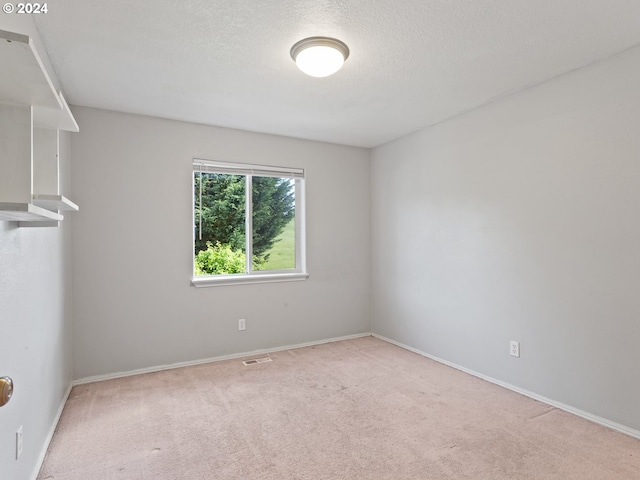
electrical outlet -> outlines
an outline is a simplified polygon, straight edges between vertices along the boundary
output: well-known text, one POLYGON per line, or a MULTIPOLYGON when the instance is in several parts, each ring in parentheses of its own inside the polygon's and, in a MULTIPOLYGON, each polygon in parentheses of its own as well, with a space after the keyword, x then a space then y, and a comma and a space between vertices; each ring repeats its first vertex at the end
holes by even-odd
POLYGON ((515 341, 510 341, 510 355, 516 357, 520 357, 520 347, 519 342, 515 341))
POLYGON ((238 330, 240 331, 244 331, 246 327, 246 319, 239 319, 238 322, 238 330))
POLYGON ((16 459, 17 461, 22 453, 23 447, 23 428, 24 427, 20 426, 17 431, 16 434, 16 459))

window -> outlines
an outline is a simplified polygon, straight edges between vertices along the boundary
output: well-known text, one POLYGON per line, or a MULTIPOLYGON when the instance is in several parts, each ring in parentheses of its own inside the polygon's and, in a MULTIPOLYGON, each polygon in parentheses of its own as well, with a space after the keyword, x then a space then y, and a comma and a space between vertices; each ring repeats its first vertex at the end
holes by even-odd
POLYGON ((197 287, 205 286, 301 280, 307 278, 305 262, 304 227, 304 171, 299 169, 217 162, 193 159, 193 212, 194 216, 193 271, 192 284, 197 287))

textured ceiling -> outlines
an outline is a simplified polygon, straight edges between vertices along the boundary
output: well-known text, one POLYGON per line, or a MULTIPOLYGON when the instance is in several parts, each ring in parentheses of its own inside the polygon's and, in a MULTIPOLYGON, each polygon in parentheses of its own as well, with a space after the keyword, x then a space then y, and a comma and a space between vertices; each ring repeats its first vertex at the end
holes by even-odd
POLYGON ((70 104, 80 105, 357 146, 372 147, 436 123, 499 97, 580 67, 640 43, 640 0, 155 0, 60 0, 50 3, 48 14, 33 16, 70 104), (299 71, 289 56, 289 48, 299 39, 317 35, 337 37, 347 43, 352 53, 341 71, 328 78, 310 78, 299 71))

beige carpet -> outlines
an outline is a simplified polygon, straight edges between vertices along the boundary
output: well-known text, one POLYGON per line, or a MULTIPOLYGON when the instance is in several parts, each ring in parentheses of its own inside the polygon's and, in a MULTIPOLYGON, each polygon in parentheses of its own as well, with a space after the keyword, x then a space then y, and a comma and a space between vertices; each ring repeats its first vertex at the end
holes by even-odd
POLYGON ((73 389, 38 478, 42 480, 92 480, 305 479, 487 479, 640 480, 640 445, 639 441, 483 381, 369 336, 365 338, 270 354, 273 362, 247 366, 234 360, 79 386, 73 389))

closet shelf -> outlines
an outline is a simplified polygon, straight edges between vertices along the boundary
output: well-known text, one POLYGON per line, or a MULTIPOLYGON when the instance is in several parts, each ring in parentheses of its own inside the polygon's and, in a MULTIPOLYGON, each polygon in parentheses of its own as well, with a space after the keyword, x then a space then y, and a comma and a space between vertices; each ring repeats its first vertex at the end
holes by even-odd
POLYGON ((64 196, 62 195, 56 195, 34 194, 33 197, 33 204, 42 208, 53 211, 79 211, 79 206, 64 196))
POLYGON ((21 34, 0 30, 0 63, 9 67, 5 69, 0 77, 0 103, 28 106, 37 105, 49 108, 62 109, 62 105, 51 80, 45 69, 39 56, 35 49, 29 36, 21 34))
POLYGON ((64 217, 60 214, 30 203, 16 203, 2 202, 0 205, 0 220, 7 221, 19 221, 23 222, 46 221, 61 221, 64 217))
POLYGON ((34 122, 34 126, 39 127, 53 129, 57 129, 76 133, 79 132, 79 128, 63 95, 62 92, 58 92, 58 97, 62 105, 62 109, 50 108, 34 105, 33 110, 34 122))
POLYGON ((79 211, 79 206, 61 194, 60 167, 60 130, 78 132, 79 128, 63 95, 56 88, 30 36, 0 29, 0 144, 6 156, 0 162, 0 221, 18 222, 20 227, 57 227, 64 218, 60 211, 79 211))
POLYGON ((33 106, 33 120, 35 126, 68 131, 78 132, 78 126, 61 92, 57 92, 30 37, 26 35, 0 30, 0 65, 7 66, 0 76, 0 104, 23 106, 33 106))

